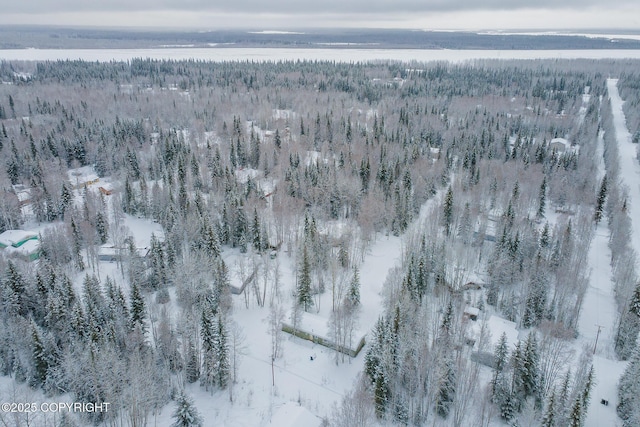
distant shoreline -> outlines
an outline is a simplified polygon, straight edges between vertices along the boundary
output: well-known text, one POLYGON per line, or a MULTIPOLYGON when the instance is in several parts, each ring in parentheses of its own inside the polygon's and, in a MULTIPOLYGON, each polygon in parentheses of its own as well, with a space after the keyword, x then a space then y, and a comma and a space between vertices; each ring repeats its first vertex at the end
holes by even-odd
POLYGON ((457 62, 498 59, 503 60, 584 59, 640 59, 640 49, 560 49, 528 50, 444 49, 358 48, 322 47, 315 48, 241 47, 206 48, 188 47, 179 48, 131 49, 120 48, 116 49, 99 48, 91 49, 0 49, 0 60, 15 61, 38 61, 79 60, 105 62, 114 61, 126 61, 134 59, 173 60, 196 60, 212 62, 244 61, 267 62, 309 60, 345 62, 361 62, 385 60, 407 62, 432 62, 436 61, 457 62))

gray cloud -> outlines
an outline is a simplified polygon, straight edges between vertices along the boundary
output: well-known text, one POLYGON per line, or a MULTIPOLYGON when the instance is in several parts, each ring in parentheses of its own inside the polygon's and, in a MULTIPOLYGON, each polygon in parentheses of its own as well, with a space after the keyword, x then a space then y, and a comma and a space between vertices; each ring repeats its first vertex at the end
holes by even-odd
POLYGON ((102 1, 90 0, 24 0, 18 1, 4 2, 3 13, 22 13, 101 12, 152 11, 166 10, 227 13, 294 14, 328 14, 357 13, 376 14, 406 12, 422 13, 437 12, 485 10, 516 10, 529 8, 544 9, 584 9, 593 6, 599 6, 608 8, 634 4, 636 0, 611 0, 604 4, 602 0, 540 0, 533 2, 529 0, 394 0, 242 0, 106 0, 102 1))

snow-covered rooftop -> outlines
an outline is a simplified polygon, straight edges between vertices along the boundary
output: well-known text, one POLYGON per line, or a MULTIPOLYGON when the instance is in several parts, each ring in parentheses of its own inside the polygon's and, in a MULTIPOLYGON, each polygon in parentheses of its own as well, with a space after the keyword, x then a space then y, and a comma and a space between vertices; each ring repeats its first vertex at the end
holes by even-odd
POLYGON ((30 239, 37 238, 37 234, 33 232, 21 230, 7 230, 0 234, 0 245, 6 246, 19 246, 30 239))

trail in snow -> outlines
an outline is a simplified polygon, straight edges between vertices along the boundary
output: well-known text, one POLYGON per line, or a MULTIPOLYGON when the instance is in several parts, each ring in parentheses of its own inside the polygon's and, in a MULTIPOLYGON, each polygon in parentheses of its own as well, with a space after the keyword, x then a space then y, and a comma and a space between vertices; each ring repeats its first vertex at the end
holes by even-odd
MULTIPOLYGON (((582 350, 582 346, 595 350, 593 361, 596 383, 592 392, 593 397, 585 420, 585 427, 615 426, 620 425, 620 421, 615 410, 617 403, 617 382, 624 369, 625 363, 617 361, 613 350, 617 312, 613 289, 612 272, 610 263, 611 255, 608 245, 609 237, 609 231, 605 221, 601 221, 597 228, 589 250, 588 261, 591 268, 590 281, 585 296, 578 324, 580 337, 576 344, 578 352, 582 350), (601 399, 609 400, 609 405, 605 406, 600 403, 601 399)), ((598 136, 596 155, 598 160, 598 177, 600 180, 605 173, 605 167, 603 159, 603 133, 598 136)))
POLYGON ((616 137, 619 153, 620 175, 621 182, 628 188, 628 199, 629 215, 632 221, 631 230, 631 244, 637 255, 640 254, 640 224, 636 222, 640 219, 640 165, 636 157, 636 151, 637 145, 632 143, 632 138, 626 124, 626 119, 622 107, 624 103, 619 94, 617 86, 618 79, 607 79, 607 85, 608 93, 610 98, 616 137))
MULTIPOLYGON (((617 361, 614 351, 614 341, 618 310, 614 296, 614 287, 610 262, 611 255, 608 245, 609 231, 604 221, 597 227, 589 252, 589 264, 591 268, 590 283, 586 293, 578 325, 581 336, 580 342, 594 348, 595 353, 593 361, 596 380, 584 427, 619 426, 621 422, 615 411, 617 403, 617 383, 626 366, 626 362, 617 361), (610 403, 606 406, 601 404, 602 398, 610 403)), ((616 141, 619 151, 620 175, 621 181, 628 189, 628 203, 632 222, 640 217, 640 166, 636 160, 636 150, 627 127, 622 107, 623 103, 617 88, 617 79, 607 79, 607 88, 611 103, 616 141)), ((600 133, 596 153, 598 160, 598 174, 600 179, 604 174, 605 168, 602 155, 603 151, 603 139, 600 133)), ((640 247, 640 226, 636 222, 631 231, 631 244, 637 254, 640 247)))

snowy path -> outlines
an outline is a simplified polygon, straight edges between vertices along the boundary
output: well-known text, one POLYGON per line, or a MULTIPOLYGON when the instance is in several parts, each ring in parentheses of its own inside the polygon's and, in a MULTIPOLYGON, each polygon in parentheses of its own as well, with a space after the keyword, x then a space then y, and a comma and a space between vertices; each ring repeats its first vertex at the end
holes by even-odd
MULTIPOLYGON (((595 350, 593 361, 596 380, 584 427, 616 426, 621 425, 621 421, 617 416, 615 409, 617 402, 617 383, 625 368, 626 362, 617 361, 614 351, 614 342, 617 313, 610 261, 611 255, 608 245, 609 233, 606 223, 602 221, 596 230, 589 252, 588 258, 591 269, 590 283, 586 293, 578 325, 580 333, 579 343, 595 350), (601 398, 609 401, 609 406, 601 405, 601 398)), ((635 157, 635 147, 631 142, 631 136, 628 131, 622 107, 623 102, 620 98, 615 79, 607 79, 608 93, 611 101, 616 140, 619 148, 620 175, 623 184, 629 187, 630 218, 640 218, 640 168, 635 157)), ((604 175, 605 169, 603 158, 603 139, 600 133, 596 154, 598 158, 598 180, 604 175)), ((640 248, 640 226, 635 226, 632 233, 631 243, 636 251, 640 248)))
POLYGON ((632 220, 631 241, 631 246, 635 250, 636 254, 640 254, 640 223, 636 222, 640 220, 640 164, 636 157, 636 151, 637 145, 632 143, 631 135, 626 124, 626 120, 622 107, 624 102, 620 97, 617 86, 618 79, 607 79, 607 85, 608 93, 610 98, 616 137, 619 153, 620 177, 622 184, 626 186, 628 190, 628 194, 629 216, 632 220))

